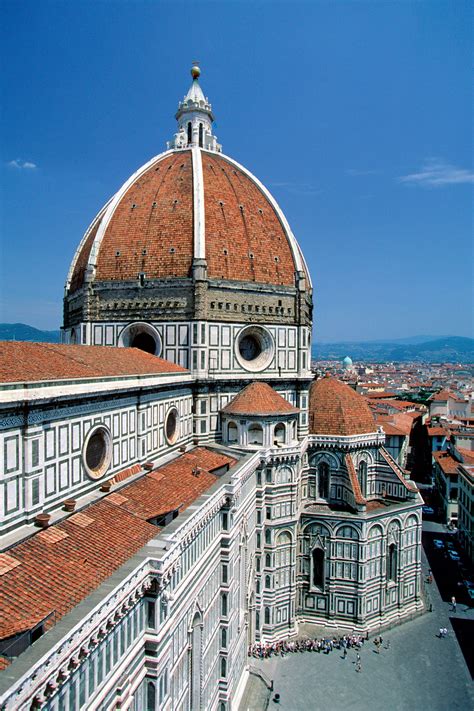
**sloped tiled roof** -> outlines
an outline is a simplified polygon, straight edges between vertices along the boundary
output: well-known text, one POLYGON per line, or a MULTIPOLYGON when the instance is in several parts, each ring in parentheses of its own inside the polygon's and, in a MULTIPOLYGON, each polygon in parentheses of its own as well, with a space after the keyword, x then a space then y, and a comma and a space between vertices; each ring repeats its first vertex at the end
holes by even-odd
POLYGON ((269 385, 261 382, 254 382, 248 385, 235 396, 232 401, 225 406, 222 411, 227 414, 250 415, 284 415, 295 414, 300 411, 288 402, 269 385))
POLYGON ((427 426, 427 432, 429 437, 438 436, 446 436, 446 437, 450 435, 450 433, 449 429, 446 429, 440 426, 435 426, 431 427, 427 426))
POLYGON ((309 431, 313 434, 320 434, 348 436, 358 434, 372 433, 376 431, 376 425, 373 415, 365 398, 347 385, 330 376, 326 376, 312 382, 310 390, 309 407, 309 431))
POLYGON ((0 597, 2 604, 2 614, 0 618, 0 640, 32 628, 54 611, 56 621, 72 609, 158 533, 160 529, 148 522, 147 518, 178 508, 182 511, 218 479, 211 472, 225 464, 232 465, 237 460, 199 447, 189 452, 114 493, 9 549, 0 572, 0 597))
POLYGON ((120 500, 114 501, 121 509, 147 520, 177 509, 181 510, 187 502, 196 498, 216 481, 216 477, 212 472, 224 465, 232 466, 236 460, 203 448, 199 448, 183 455, 179 458, 141 478, 119 491, 120 500))
POLYGON ((458 471, 459 462, 447 451, 438 451, 433 453, 433 457, 445 475, 449 476, 452 475, 456 475, 458 471))
POLYGON ((345 461, 349 476, 349 478, 353 492, 356 503, 360 505, 363 505, 367 503, 365 498, 362 493, 359 480, 356 473, 355 468, 351 455, 348 452, 345 456, 345 461))
POLYGON ((381 421, 377 418, 377 423, 381 425, 385 434, 389 436, 401 436, 406 437, 407 433, 389 421, 381 421))
POLYGON ((445 402, 449 399, 457 400, 457 397, 450 391, 446 389, 443 389, 429 397, 429 401, 436 401, 445 402))
POLYGON ((413 427, 414 417, 415 413, 396 412, 392 414, 378 414, 376 417, 376 422, 382 426, 386 434, 400 434, 406 436, 410 435, 413 427))
POLYGON ((9 341, 0 341, 0 382, 6 383, 91 378, 163 374, 167 373, 188 372, 180 366, 135 348, 122 348, 95 346, 9 341))

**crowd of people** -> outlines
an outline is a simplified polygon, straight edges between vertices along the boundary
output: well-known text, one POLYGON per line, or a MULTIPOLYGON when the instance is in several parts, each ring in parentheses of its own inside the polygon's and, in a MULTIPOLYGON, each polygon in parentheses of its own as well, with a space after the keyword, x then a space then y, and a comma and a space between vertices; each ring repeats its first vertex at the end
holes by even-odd
POLYGON ((272 656, 283 656, 288 653, 305 652, 315 652, 328 654, 334 650, 339 650, 346 654, 348 649, 359 649, 368 640, 368 636, 358 635, 353 634, 339 637, 309 638, 290 640, 286 640, 271 642, 256 642, 249 646, 248 655, 257 658, 268 658, 272 656))

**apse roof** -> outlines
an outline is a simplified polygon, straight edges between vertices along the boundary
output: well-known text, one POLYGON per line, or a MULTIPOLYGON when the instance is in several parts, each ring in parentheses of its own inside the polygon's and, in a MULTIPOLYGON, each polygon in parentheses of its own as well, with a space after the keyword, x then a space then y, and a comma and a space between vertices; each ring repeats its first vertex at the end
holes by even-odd
POLYGON ((289 415, 298 413, 299 409, 293 406, 271 387, 267 384, 262 382, 253 382, 248 385, 235 396, 232 401, 225 406, 222 411, 227 414, 250 415, 289 415))
POLYGON ((330 376, 326 375, 312 383, 310 390, 309 407, 309 432, 315 434, 348 436, 350 435, 372 433, 376 431, 377 427, 373 415, 365 398, 349 386, 330 376))

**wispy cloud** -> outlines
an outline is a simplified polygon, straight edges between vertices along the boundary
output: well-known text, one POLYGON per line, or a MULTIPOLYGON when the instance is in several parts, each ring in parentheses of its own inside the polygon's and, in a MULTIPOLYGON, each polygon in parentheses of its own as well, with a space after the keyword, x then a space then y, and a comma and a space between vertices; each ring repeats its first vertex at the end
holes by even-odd
POLYGON ((368 170, 354 169, 350 168, 352 169, 346 169, 345 173, 350 176, 354 177, 367 176, 380 174, 380 171, 376 170, 368 170))
POLYGON ((430 186, 438 187, 448 185, 474 183, 474 171, 463 168, 460 168, 449 164, 438 158, 431 158, 426 160, 418 172, 399 177, 398 181, 407 185, 430 186))
POLYGON ((304 195, 314 195, 321 194, 322 190, 318 188, 314 185, 309 183, 285 182, 274 182, 269 184, 273 188, 280 188, 285 190, 293 194, 304 195))
POLYGON ((7 165, 13 168, 20 170, 33 170, 37 168, 37 166, 34 162, 30 161, 26 161, 19 158, 7 162, 7 165))

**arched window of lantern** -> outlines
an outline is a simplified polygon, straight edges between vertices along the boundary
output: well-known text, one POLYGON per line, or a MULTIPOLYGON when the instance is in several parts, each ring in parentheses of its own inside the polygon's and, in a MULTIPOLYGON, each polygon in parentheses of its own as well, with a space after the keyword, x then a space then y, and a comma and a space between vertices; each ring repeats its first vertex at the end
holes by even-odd
POLYGON ((227 429, 227 438, 229 443, 234 443, 238 441, 238 428, 236 423, 234 422, 229 422, 227 429))
POLYGON ((263 429, 261 425, 257 423, 255 423, 249 426, 248 433, 248 443, 255 445, 263 445, 263 429))
POLYGON ((284 424, 283 423, 279 423, 275 426, 274 433, 274 444, 285 444, 286 438, 286 428, 284 424))
POLYGON ((203 147, 203 125, 201 122, 199 125, 199 146, 202 147, 203 147))
POLYGON ((191 122, 188 122, 187 127, 187 136, 188 144, 189 146, 192 142, 192 126, 191 122))

